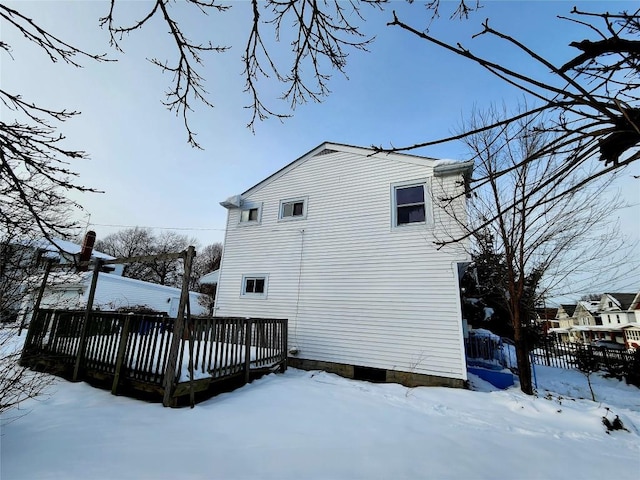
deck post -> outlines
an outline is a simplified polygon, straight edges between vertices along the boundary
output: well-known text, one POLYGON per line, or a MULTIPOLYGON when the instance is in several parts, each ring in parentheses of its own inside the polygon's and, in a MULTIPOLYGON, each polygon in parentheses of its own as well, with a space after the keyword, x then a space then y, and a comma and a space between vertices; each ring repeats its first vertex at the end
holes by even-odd
MULTIPOLYGON (((46 263, 42 282, 40 286, 36 300, 33 307, 32 316, 32 320, 38 312, 41 302, 45 290, 48 277, 52 268, 52 260, 48 259, 46 263)), ((25 311, 24 315, 19 328, 18 336, 20 336, 24 327, 25 322, 28 311, 25 311)), ((27 343, 25 340, 25 346, 27 343)))
POLYGON ((184 314, 186 305, 189 300, 189 282, 191 271, 193 258, 195 255, 195 247, 189 246, 187 250, 183 252, 184 264, 184 270, 182 288, 177 317, 174 323, 173 334, 165 371, 164 384, 163 405, 166 407, 172 405, 172 397, 175 385, 176 367, 184 330, 184 314))
POLYGON ((88 326, 91 317, 91 313, 93 306, 99 273, 103 262, 99 259, 96 259, 95 261, 88 299, 87 300, 86 309, 84 317, 84 322, 81 330, 79 343, 73 375, 72 381, 78 381, 79 371, 84 358, 84 350, 86 349, 86 345, 88 326))
POLYGON ((187 318, 187 326, 189 338, 189 361, 188 365, 190 378, 189 383, 190 407, 194 409, 195 403, 194 380, 194 364, 193 360, 194 348, 194 327, 193 322, 191 316, 190 305, 190 301, 186 302, 187 318))
POLYGON ((245 336, 245 366, 245 384, 249 383, 250 377, 250 370, 251 348, 252 319, 248 318, 245 321, 245 329, 246 327, 245 336))
MULTIPOLYGON (((29 326, 20 359, 19 364, 23 366, 25 352, 30 345, 31 340, 34 334, 34 329, 37 322, 35 321, 38 313, 43 295, 46 288, 46 284, 52 267, 52 260, 48 260, 46 264, 43 279, 39 289, 33 309, 29 326)), ((25 312, 19 330, 18 336, 20 336, 26 320, 26 316, 28 312, 25 312)))
POLYGON ((129 330, 130 324, 130 319, 133 314, 129 313, 125 318, 119 341, 118 351, 116 361, 115 371, 114 378, 112 385, 111 393, 115 395, 116 394, 120 378, 120 373, 122 366, 124 362, 124 358, 128 341, 129 330))
POLYGON ((283 322, 282 333, 281 347, 283 352, 284 357, 284 361, 282 371, 283 373, 286 372, 288 365, 288 319, 283 322))

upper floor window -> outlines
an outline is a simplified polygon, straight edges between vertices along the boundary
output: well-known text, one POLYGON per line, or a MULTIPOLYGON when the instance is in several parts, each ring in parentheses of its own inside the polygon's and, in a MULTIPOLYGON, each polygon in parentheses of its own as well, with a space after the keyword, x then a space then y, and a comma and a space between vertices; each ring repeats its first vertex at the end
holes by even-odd
POLYGON ((252 208, 250 209, 241 211, 241 217, 240 221, 242 222, 257 221, 258 219, 258 208, 252 208))
POLYGON ((254 223, 259 223, 261 214, 261 204, 245 204, 240 211, 240 220, 239 220, 241 224, 254 223))
POLYGON ((297 219, 306 218, 307 203, 306 198, 298 198, 296 199, 284 200, 280 202, 280 208, 279 219, 297 219))
POLYGON ((429 216, 429 203, 427 193, 427 186, 426 182, 403 184, 394 185, 392 191, 393 199, 393 226, 399 226, 417 223, 427 224, 429 216))

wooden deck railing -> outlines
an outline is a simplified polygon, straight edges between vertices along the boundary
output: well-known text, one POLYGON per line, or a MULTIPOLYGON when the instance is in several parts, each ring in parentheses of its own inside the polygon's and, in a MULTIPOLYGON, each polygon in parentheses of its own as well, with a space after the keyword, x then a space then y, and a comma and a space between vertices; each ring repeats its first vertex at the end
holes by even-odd
MULTIPOLYGON (((32 319, 23 350, 22 363, 76 380, 93 379, 110 381, 113 394, 123 387, 163 395, 175 319, 162 316, 111 312, 92 312, 87 316, 85 311, 41 310, 32 319), (82 325, 87 317, 88 321, 86 328, 82 325)), ((211 318, 192 317, 187 323, 182 337, 177 363, 171 371, 175 371, 172 395, 179 396, 208 389, 213 382, 241 376, 246 383, 255 375, 269 370, 286 369, 287 346, 287 321, 279 319, 211 318)))

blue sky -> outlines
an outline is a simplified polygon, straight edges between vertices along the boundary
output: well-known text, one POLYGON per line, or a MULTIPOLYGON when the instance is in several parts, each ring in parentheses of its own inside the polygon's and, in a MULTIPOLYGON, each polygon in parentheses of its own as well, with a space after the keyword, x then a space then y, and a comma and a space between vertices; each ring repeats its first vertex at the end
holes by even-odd
MULTIPOLYGON (((330 84, 332 94, 322 103, 308 103, 297 108, 292 117, 282 122, 272 119, 256 124, 255 134, 246 128, 251 113, 243 107, 251 101, 243 91, 241 55, 250 26, 250 5, 244 1, 230 1, 234 8, 223 14, 184 17, 182 25, 191 37, 233 47, 227 53, 206 55, 204 73, 213 109, 197 104, 190 120, 204 151, 188 147, 181 121, 160 104, 171 81, 145 58, 174 59, 175 53, 162 25, 154 24, 123 39, 124 55, 109 48, 107 33, 98 27, 98 19, 108 11, 108 4, 101 1, 8 2, 70 42, 93 52, 106 52, 118 62, 99 64, 84 60, 82 69, 54 63, 6 27, 1 37, 13 46, 13 59, 2 53, 2 87, 50 107, 79 110, 83 114, 61 126, 68 146, 86 151, 92 159, 71 165, 80 175, 80 183, 106 191, 102 194, 73 195, 86 209, 78 217, 91 222, 99 237, 120 229, 106 225, 170 227, 196 237, 204 244, 224 240, 226 211, 218 202, 243 191, 322 142, 331 141, 356 145, 405 145, 445 136, 456 130, 474 106, 484 108, 494 101, 515 105, 521 94, 468 62, 417 39, 395 27, 386 26, 393 8, 403 17, 424 26, 428 17, 420 5, 394 1, 384 13, 365 7, 364 32, 377 36, 368 53, 354 52, 349 56, 348 80, 337 72, 330 84)), ((447 20, 445 15, 431 26, 431 34, 444 40, 458 41, 479 51, 499 51, 500 57, 519 62, 514 52, 484 39, 471 40, 471 34, 481 31, 480 22, 489 17, 492 27, 517 37, 535 50, 559 62, 574 53, 567 45, 585 32, 554 17, 559 14, 568 14, 574 4, 591 11, 633 9, 637 2, 529 2, 485 1, 483 10, 468 21, 447 20)), ((615 184, 629 202, 640 203, 638 183, 629 177, 640 174, 640 165, 635 165, 615 184)), ((625 234, 639 240, 638 205, 612 214, 620 218, 625 234)), ((455 143, 414 152, 435 157, 465 159, 465 146, 455 143)), ((118 13, 127 22, 148 8, 145 2, 118 2, 118 13)), ((287 105, 277 101, 282 86, 265 82, 263 94, 273 107, 286 113, 287 105)), ((279 61, 286 61, 286 43, 277 44, 279 61)), ((444 7, 450 11, 454 3, 445 1, 444 7)))

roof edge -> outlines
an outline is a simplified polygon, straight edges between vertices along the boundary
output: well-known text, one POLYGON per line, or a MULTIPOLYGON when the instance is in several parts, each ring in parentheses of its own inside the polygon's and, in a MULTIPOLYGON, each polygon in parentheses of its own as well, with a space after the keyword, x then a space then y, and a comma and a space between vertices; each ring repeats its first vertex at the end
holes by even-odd
MULTIPOLYGON (((294 165, 304 159, 311 158, 326 149, 335 150, 346 153, 357 153, 369 156, 382 156, 392 158, 403 159, 407 161, 423 162, 427 162, 430 166, 439 160, 435 158, 404 153, 379 151, 374 148, 363 147, 346 144, 325 141, 297 158, 256 184, 246 190, 239 195, 243 196, 252 193, 266 184, 282 175, 287 171, 293 168, 294 165)), ((460 162, 465 164, 461 171, 469 171, 468 162, 460 162)), ((450 174, 457 173, 452 171, 450 174)), ((473 166, 473 162, 471 162, 471 167, 473 166)))
POLYGON ((434 167, 434 176, 441 177, 455 174, 464 173, 470 174, 472 172, 474 165, 474 160, 469 160, 465 161, 437 164, 434 167))

